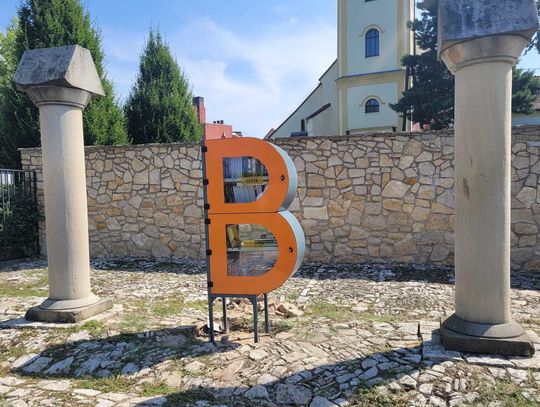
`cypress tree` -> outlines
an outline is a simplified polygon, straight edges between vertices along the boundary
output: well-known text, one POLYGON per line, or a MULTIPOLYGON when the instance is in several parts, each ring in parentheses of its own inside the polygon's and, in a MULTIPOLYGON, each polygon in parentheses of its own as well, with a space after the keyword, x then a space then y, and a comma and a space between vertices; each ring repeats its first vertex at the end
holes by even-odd
POLYGON ((200 141, 202 131, 192 104, 192 95, 187 78, 172 55, 169 46, 162 38, 160 33, 151 29, 140 60, 139 74, 127 100, 125 107, 128 131, 133 143, 139 144, 146 143, 166 143, 184 141, 200 141))
MULTIPOLYGON (((92 24, 89 13, 84 10, 79 0, 24 0, 18 10, 18 24, 15 45, 15 67, 26 50, 76 44, 88 49, 92 55, 106 94, 101 98, 93 99, 85 109, 83 119, 85 135, 85 144, 123 144, 128 142, 122 110, 116 103, 113 87, 106 77, 104 69, 104 55, 101 44, 101 36, 97 28, 92 24)), ((25 94, 17 91, 12 81, 11 86, 6 90, 2 109, 0 116, 4 124, 0 138, 11 141, 0 146, 0 166, 19 167, 19 155, 16 148, 40 146, 39 121, 38 110, 25 94)))

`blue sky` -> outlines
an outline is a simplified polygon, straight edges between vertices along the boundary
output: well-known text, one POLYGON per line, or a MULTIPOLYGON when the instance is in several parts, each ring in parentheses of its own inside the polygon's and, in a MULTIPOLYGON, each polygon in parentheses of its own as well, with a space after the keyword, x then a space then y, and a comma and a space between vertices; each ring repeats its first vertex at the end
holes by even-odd
MULTIPOLYGON (((194 95, 205 97, 208 121, 224 120, 246 135, 263 137, 271 127, 277 127, 317 84, 318 78, 336 58, 336 0, 194 0, 82 0, 102 34, 109 78, 114 82, 119 98, 123 100, 128 94, 137 74, 139 58, 149 27, 158 26, 190 80, 194 95)), ((20 0, 0 0, 0 29, 4 29, 15 14, 20 0)), ((532 52, 521 60, 521 67, 540 68, 540 56, 532 52)))

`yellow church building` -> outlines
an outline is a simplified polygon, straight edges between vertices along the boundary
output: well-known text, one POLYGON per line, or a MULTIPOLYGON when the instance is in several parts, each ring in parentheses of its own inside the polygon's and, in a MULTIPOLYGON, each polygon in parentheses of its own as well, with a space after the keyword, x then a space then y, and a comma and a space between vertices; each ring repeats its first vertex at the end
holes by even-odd
MULTIPOLYGON (((390 108, 390 104, 397 102, 405 88, 408 80, 405 69, 401 64, 401 60, 404 55, 414 53, 413 32, 408 27, 408 22, 414 19, 414 0, 337 0, 338 14, 338 32, 337 59, 320 78, 318 86, 278 128, 266 137, 271 138, 281 138, 296 135, 322 136, 327 135, 344 135, 350 132, 390 131, 404 128, 401 116, 390 108)), ((405 124, 406 130, 410 130, 410 122, 405 124)))

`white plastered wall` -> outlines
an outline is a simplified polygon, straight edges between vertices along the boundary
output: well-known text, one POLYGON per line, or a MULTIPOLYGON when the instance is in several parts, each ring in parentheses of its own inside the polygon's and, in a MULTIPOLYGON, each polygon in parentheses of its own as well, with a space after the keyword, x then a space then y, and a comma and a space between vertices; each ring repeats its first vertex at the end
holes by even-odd
POLYGON ((353 75, 386 71, 400 68, 397 55, 398 45, 398 27, 397 23, 398 15, 398 7, 396 7, 396 0, 377 0, 369 2, 354 0, 349 0, 347 20, 348 29, 347 54, 348 52, 347 75, 353 75), (379 29, 380 56, 365 58, 365 34, 370 27, 379 29))
POLYGON ((357 129, 370 129, 381 128, 381 130, 388 129, 398 125, 398 117, 395 111, 390 108, 389 104, 394 103, 398 98, 398 83, 394 83, 378 84, 352 87, 347 90, 348 104, 349 109, 348 114, 349 119, 348 128, 352 130, 357 129), (380 111, 377 113, 365 113, 365 102, 372 96, 377 96, 374 98, 380 101, 380 111))
MULTIPOLYGON (((311 121, 311 125, 314 131, 308 135, 320 136, 325 135, 334 135, 338 133, 337 129, 338 125, 337 112, 337 88, 336 84, 337 72, 337 64, 334 63, 326 73, 321 77, 319 86, 302 104, 276 131, 272 138, 277 138, 290 137, 291 132, 297 132, 301 130, 301 120, 306 118, 328 103, 331 103, 331 106, 311 121)), ((308 130, 307 123, 306 124, 306 130, 308 130)))

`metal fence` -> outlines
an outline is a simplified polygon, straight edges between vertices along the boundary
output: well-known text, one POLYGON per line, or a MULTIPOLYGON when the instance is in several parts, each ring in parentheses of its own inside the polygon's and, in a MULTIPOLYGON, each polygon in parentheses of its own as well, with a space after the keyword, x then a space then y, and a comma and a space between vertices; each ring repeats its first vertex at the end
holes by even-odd
POLYGON ((8 170, 0 169, 0 261, 34 256, 39 254, 39 214, 36 191, 36 173, 32 171, 8 170))

